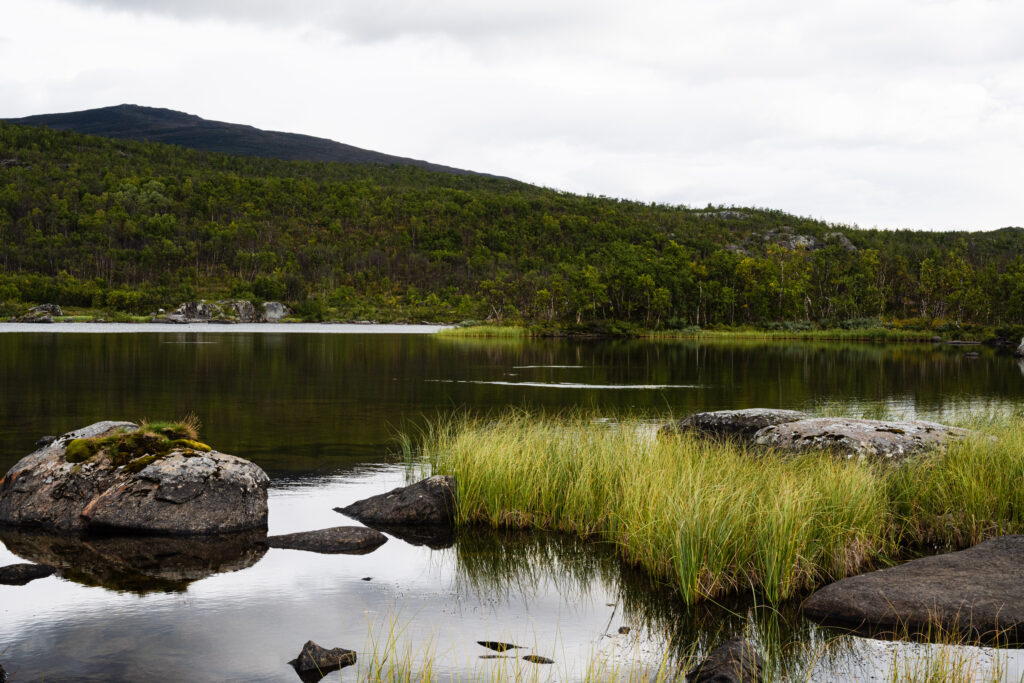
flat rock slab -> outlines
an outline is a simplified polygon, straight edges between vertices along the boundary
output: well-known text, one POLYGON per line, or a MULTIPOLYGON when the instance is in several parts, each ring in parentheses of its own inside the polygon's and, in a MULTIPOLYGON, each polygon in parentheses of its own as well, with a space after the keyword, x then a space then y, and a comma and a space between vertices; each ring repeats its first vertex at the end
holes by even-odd
POLYGON ((761 683, 763 679, 763 664, 760 656, 752 644, 742 638, 735 638, 712 650, 705 659, 686 675, 686 683, 761 683))
POLYGON ((730 410, 696 413, 666 426, 660 432, 667 435, 688 432, 697 432, 719 436, 729 436, 741 438, 751 438, 760 430, 766 427, 811 418, 808 414, 799 411, 759 408, 738 410, 730 410))
POLYGON ((364 499, 346 507, 334 508, 339 512, 375 528, 429 525, 452 526, 454 522, 456 501, 456 483, 452 476, 433 476, 411 485, 394 489, 387 493, 364 499))
POLYGON ((343 667, 355 664, 357 658, 356 652, 342 648, 327 649, 322 647, 310 640, 305 643, 300 654, 296 659, 289 662, 305 683, 316 683, 329 673, 339 670, 343 667))
POLYGON ((5 585, 25 585, 31 581, 49 576, 55 573, 56 569, 51 566, 27 563, 22 563, 0 567, 0 584, 5 585))
POLYGON ((803 603, 802 610, 807 617, 824 624, 843 627, 871 635, 889 636, 920 635, 941 639, 949 635, 985 642, 998 641, 1002 645, 1024 644, 1024 535, 1012 535, 985 541, 967 550, 913 560, 905 564, 841 580, 815 592, 803 603))
POLYGON ((893 461, 922 452, 940 449, 951 439, 962 438, 968 434, 965 430, 927 421, 890 421, 847 418, 813 418, 765 427, 756 433, 753 440, 757 445, 795 452, 822 450, 850 459, 893 461))
POLYGON ((274 548, 293 549, 326 554, 365 554, 371 552, 387 541, 387 537, 378 531, 364 527, 342 526, 338 527, 267 537, 268 545, 274 548))

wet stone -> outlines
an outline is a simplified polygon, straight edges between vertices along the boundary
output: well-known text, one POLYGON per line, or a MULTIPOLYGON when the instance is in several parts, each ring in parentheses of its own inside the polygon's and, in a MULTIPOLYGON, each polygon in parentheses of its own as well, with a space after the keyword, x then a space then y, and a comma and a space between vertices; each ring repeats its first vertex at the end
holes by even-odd
POLYGON ((699 665, 686 674, 686 683, 761 683, 763 679, 763 667, 761 658, 752 644, 740 638, 735 638, 714 649, 699 665))
POLYGON ((536 664, 554 664, 554 660, 542 656, 530 654, 523 657, 525 661, 536 664))
POLYGON ((518 646, 513 644, 496 641, 477 641, 478 644, 486 648, 499 652, 504 652, 513 649, 522 649, 522 646, 518 646))
POLYGON ((34 580, 50 576, 55 573, 56 569, 52 566, 28 563, 22 563, 0 567, 0 584, 5 585, 15 585, 19 586, 24 585, 34 580))
POLYGON ((315 683, 323 678, 328 674, 356 663, 356 652, 342 648, 326 649, 310 640, 305 643, 299 656, 288 663, 295 669, 303 683, 315 683))
POLYGON ((365 527, 342 526, 313 531, 288 534, 268 537, 268 545, 273 548, 292 549, 327 554, 365 554, 371 552, 387 541, 386 537, 379 532, 365 527))

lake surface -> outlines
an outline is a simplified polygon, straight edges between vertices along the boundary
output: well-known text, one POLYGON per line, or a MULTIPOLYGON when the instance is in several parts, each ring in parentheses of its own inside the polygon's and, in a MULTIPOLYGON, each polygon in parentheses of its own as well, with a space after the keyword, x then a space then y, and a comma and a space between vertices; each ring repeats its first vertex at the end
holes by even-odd
MULTIPOLYGON (((970 412, 1013 411, 1024 404, 1024 373, 1012 357, 983 348, 921 345, 877 346, 856 344, 452 339, 433 335, 429 326, 232 326, 0 325, 0 468, 6 472, 43 434, 57 434, 103 419, 177 418, 193 411, 203 423, 202 438, 219 450, 252 459, 270 474, 270 534, 285 533, 354 523, 331 509, 403 484, 407 473, 396 461, 394 436, 436 416, 464 410, 482 413, 516 407, 553 411, 581 408, 600 416, 634 414, 655 418, 704 410, 758 406, 809 409, 838 404, 854 412, 946 419, 970 412)), ((596 661, 628 675, 630 669, 702 652, 728 634, 750 630, 755 637, 784 644, 783 670, 821 680, 865 680, 884 675, 896 650, 911 658, 930 648, 838 636, 802 621, 791 607, 770 611, 740 601, 718 606, 686 607, 600 547, 552 534, 473 530, 460 533, 452 547, 434 549, 393 538, 375 552, 361 556, 328 556, 283 549, 215 548, 154 549, 142 543, 71 546, 65 542, 0 533, 0 565, 47 557, 67 566, 60 574, 19 587, 0 586, 0 661, 16 680, 87 680, 296 681, 288 664, 306 640, 358 650, 361 665, 394 634, 400 652, 415 665, 429 659, 442 677, 467 678, 475 672, 516 671, 545 680, 576 680, 596 661), (545 667, 514 660, 482 659, 477 640, 510 641, 557 662, 545 667)), ((1003 664, 1006 680, 1017 680, 1024 669, 1015 650, 1003 664)), ((348 668, 326 680, 355 680, 348 668)))

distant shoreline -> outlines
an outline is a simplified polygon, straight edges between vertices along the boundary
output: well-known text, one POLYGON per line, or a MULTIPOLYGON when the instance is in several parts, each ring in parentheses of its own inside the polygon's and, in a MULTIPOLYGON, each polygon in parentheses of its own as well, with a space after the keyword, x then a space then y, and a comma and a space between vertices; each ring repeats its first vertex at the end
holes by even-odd
POLYGON ((224 324, 196 323, 126 323, 122 322, 16 323, 5 322, 0 324, 0 334, 31 333, 199 333, 211 334, 226 333, 269 333, 346 334, 434 334, 450 326, 438 324, 419 324, 329 323, 246 323, 224 324))

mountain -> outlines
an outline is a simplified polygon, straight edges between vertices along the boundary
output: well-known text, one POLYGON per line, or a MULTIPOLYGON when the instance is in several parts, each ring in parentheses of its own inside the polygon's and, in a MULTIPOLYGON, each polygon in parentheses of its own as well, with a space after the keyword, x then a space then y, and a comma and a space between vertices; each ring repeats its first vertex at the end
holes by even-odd
POLYGON ((237 155, 265 157, 291 161, 312 161, 415 166, 430 170, 459 174, 476 174, 471 171, 431 163, 426 161, 390 155, 308 135, 264 130, 246 125, 207 120, 197 116, 168 109, 124 104, 75 112, 35 115, 21 118, 3 119, 12 124, 40 126, 112 138, 165 143, 199 150, 237 155))

